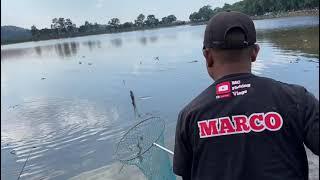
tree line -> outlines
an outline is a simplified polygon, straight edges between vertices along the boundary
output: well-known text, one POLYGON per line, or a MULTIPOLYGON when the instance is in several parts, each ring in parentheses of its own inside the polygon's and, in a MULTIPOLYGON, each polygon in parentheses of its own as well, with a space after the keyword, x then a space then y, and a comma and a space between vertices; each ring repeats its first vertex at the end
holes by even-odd
POLYGON ((243 0, 233 4, 229 4, 225 3, 223 7, 219 7, 212 9, 210 5, 205 6, 200 8, 197 12, 190 13, 189 20, 192 22, 201 22, 208 21, 211 17, 220 12, 229 10, 232 11, 239 11, 251 16, 256 16, 268 14, 275 14, 281 12, 292 11, 306 9, 311 9, 319 7, 319 0, 243 0))
POLYGON ((175 15, 169 15, 164 17, 160 20, 155 17, 155 15, 150 15, 146 16, 143 14, 139 14, 137 18, 132 22, 126 22, 121 24, 119 18, 112 18, 105 24, 91 23, 87 21, 82 25, 78 27, 73 23, 71 19, 67 18, 67 19, 61 17, 52 19, 51 28, 38 29, 34 24, 31 28, 31 32, 33 40, 47 39, 65 37, 71 37, 75 36, 92 34, 105 33, 128 31, 134 30, 151 28, 185 24, 185 21, 178 21, 175 15))
MULTIPOLYGON (((87 21, 82 25, 78 27, 68 18, 53 18, 51 24, 51 28, 38 29, 34 24, 31 28, 31 31, 33 40, 47 39, 76 36, 93 34, 117 32, 128 31, 151 28, 185 24, 188 22, 182 21, 178 21, 175 15, 169 15, 158 20, 154 15, 145 16, 144 14, 139 14, 133 22, 126 22, 121 24, 119 18, 112 18, 105 24, 91 23, 87 21)), ((318 8, 319 6, 319 0, 242 0, 231 5, 226 3, 223 7, 219 7, 212 9, 210 5, 203 6, 196 12, 190 13, 189 19, 191 23, 203 22, 208 21, 211 17, 220 12, 228 10, 242 12, 251 16, 263 15, 272 13, 276 13, 295 10, 318 8)))

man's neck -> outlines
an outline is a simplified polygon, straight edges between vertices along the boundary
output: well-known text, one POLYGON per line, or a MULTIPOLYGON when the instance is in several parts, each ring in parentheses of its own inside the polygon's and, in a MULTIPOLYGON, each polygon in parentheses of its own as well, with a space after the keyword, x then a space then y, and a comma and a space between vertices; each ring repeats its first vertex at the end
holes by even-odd
POLYGON ((236 70, 232 71, 228 71, 222 72, 216 75, 215 74, 214 81, 216 81, 220 79, 225 76, 234 74, 247 73, 251 73, 251 70, 236 70))

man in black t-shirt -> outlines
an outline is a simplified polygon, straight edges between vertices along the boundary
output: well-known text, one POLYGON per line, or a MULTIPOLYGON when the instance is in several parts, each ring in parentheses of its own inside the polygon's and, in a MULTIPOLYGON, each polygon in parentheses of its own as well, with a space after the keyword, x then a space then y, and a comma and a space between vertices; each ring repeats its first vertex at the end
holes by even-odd
POLYGON ((208 73, 216 81, 205 90, 181 111, 177 122, 174 153, 173 164, 173 171, 185 180, 189 179, 196 180, 308 180, 308 163, 304 145, 317 155, 319 155, 319 101, 303 87, 284 83, 272 79, 251 75, 251 63, 255 61, 260 48, 256 43, 256 32, 252 20, 246 15, 236 12, 221 12, 210 19, 205 30, 203 53, 206 60, 208 73))

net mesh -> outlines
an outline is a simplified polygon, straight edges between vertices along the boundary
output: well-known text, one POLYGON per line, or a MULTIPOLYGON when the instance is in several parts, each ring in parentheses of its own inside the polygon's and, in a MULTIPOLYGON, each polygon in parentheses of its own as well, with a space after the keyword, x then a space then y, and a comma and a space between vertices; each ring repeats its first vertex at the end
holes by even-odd
POLYGON ((165 122, 161 119, 157 117, 152 117, 147 119, 140 122, 130 129, 122 138, 118 144, 116 151, 116 158, 121 162, 128 165, 134 165, 138 167, 148 180, 176 180, 175 176, 173 173, 168 153, 157 147, 152 144, 156 143, 163 146, 164 144, 164 136, 165 122))

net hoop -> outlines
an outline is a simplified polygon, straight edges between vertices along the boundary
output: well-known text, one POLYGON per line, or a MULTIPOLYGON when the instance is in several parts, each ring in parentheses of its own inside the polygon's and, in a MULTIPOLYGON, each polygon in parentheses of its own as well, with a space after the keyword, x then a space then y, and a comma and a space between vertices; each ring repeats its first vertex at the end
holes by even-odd
POLYGON ((160 117, 150 117, 146 119, 141 121, 133 126, 134 127, 129 128, 125 134, 122 137, 119 141, 116 148, 116 155, 117 159, 121 162, 128 162, 133 160, 141 156, 147 152, 155 145, 152 144, 156 142, 160 139, 164 132, 165 128, 165 124, 164 120, 160 119, 160 117), (161 129, 158 135, 154 137, 156 137, 153 142, 149 143, 148 147, 140 153, 130 158, 124 159, 126 158, 120 158, 118 153, 121 143, 125 143, 125 140, 128 135, 134 130, 138 127, 147 122, 153 119, 157 119, 162 127, 157 127, 161 129))

